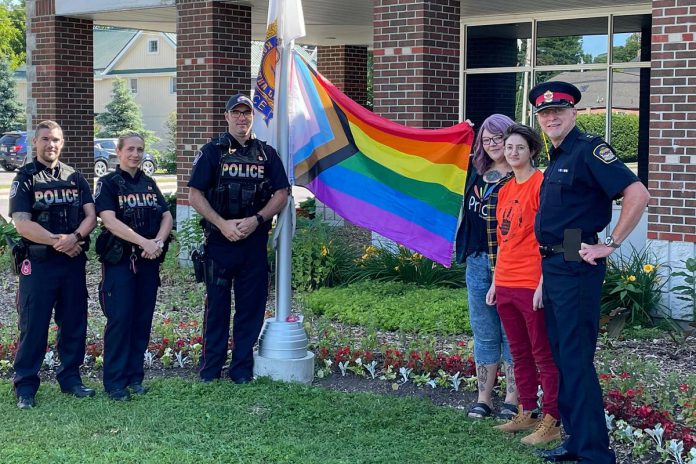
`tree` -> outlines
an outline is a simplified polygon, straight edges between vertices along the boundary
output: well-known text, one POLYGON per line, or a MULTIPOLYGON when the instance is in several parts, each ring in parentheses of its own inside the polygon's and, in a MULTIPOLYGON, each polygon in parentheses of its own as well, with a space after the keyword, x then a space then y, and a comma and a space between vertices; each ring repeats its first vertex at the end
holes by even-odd
POLYGON ((24 112, 22 104, 19 102, 15 87, 15 82, 7 59, 0 57, 0 134, 9 130, 16 130, 21 129, 22 116, 24 112))
POLYGON ((159 160, 158 164, 158 168, 166 170, 166 172, 171 174, 176 172, 176 148, 177 126, 177 113, 173 110, 168 116, 163 125, 166 131, 167 136, 166 140, 167 144, 159 160))
POLYGON ((156 143, 159 139, 155 137, 154 132, 145 129, 140 108, 135 101, 131 92, 127 86, 125 80, 116 78, 114 81, 112 89, 112 99, 106 106, 106 111, 97 115, 96 120, 101 129, 97 136, 100 137, 117 137, 121 134, 128 131, 134 131, 141 134, 145 137, 146 151, 151 144, 156 143))
POLYGON ((0 0, 0 58, 5 58, 9 61, 11 70, 14 70, 24 64, 26 59, 26 24, 25 1, 4 0, 0 0))

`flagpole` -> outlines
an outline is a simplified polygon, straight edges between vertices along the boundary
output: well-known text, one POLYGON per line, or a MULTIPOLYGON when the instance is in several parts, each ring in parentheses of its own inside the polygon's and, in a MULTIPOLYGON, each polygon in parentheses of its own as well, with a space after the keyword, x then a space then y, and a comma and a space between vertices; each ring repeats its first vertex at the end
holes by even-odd
MULTIPOLYGON (((288 202, 280 213, 277 226, 280 230, 278 241, 276 263, 276 318, 277 322, 286 321, 290 314, 292 293, 291 284, 292 250, 291 246, 292 240, 292 212, 290 208, 295 206, 291 189, 288 202)), ((281 72, 276 94, 277 111, 278 149, 286 172, 293 168, 288 158, 289 148, 288 97, 290 62, 290 52, 293 48, 295 41, 282 41, 280 45, 280 68, 281 72)))

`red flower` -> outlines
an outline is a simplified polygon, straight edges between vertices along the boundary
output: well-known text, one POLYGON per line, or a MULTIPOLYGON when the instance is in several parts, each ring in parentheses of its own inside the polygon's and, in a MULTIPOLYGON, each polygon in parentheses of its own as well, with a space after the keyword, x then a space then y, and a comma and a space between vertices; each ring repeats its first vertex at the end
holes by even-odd
POLYGON ((631 376, 628 372, 623 372, 619 375, 620 379, 625 380, 632 377, 631 376))
POLYGON ((169 318, 165 318, 163 321, 163 325, 165 325, 165 326, 170 324, 171 323, 171 319, 169 318))
POLYGON ((680 384, 678 387, 680 392, 684 393, 688 392, 689 388, 689 385, 687 384, 680 384))
POLYGON ((599 378, 601 379, 599 380, 607 381, 612 379, 613 377, 613 375, 609 374, 600 374, 599 378))

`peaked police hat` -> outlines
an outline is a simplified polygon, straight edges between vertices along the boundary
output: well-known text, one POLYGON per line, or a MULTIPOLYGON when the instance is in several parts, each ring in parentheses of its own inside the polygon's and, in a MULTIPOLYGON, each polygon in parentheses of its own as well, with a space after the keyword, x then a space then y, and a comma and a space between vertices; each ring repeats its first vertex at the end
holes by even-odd
POLYGON ((237 94, 229 98, 225 107, 225 111, 229 111, 240 105, 245 105, 252 109, 253 109, 253 104, 250 98, 243 94, 237 94))
POLYGON ((579 89, 570 83, 559 81, 550 81, 536 85, 529 93, 529 101, 534 107, 536 112, 549 107, 573 107, 581 100, 581 93, 579 89))

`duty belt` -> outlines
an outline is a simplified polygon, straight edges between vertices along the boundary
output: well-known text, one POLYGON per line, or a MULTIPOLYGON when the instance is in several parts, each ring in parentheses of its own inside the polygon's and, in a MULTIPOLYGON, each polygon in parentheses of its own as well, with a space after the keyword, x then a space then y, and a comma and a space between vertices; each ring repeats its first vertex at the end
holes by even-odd
POLYGON ((556 245, 539 245, 539 251, 542 257, 544 258, 552 256, 556 254, 563 253, 565 251, 562 244, 556 245))

